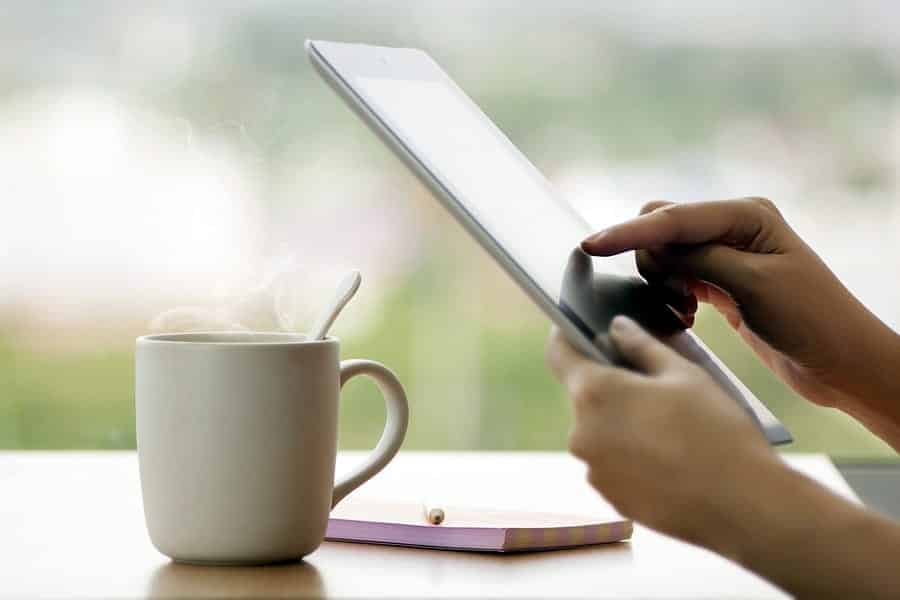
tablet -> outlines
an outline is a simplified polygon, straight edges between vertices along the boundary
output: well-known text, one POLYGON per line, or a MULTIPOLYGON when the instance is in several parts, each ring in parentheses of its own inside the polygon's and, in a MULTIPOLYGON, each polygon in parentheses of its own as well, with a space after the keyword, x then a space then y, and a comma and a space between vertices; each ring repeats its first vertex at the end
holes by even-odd
POLYGON ((769 411, 692 332, 682 330, 680 319, 636 273, 634 267, 619 260, 591 258, 579 250, 580 241, 593 231, 586 221, 556 194, 548 181, 427 54, 420 50, 307 40, 306 51, 319 74, 432 191, 437 199, 562 331, 569 341, 583 353, 603 363, 621 363, 608 337, 608 324, 615 314, 628 314, 684 356, 703 367, 731 397, 746 410, 772 444, 791 442, 790 433, 769 411))

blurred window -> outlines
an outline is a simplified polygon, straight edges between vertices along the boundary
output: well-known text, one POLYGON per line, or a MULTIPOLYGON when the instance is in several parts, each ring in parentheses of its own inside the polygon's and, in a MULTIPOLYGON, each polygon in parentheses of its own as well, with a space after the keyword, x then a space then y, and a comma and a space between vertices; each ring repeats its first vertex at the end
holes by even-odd
MULTIPOLYGON (((422 47, 427 49, 541 169, 570 203, 598 228, 633 215, 648 199, 692 200, 764 194, 777 202, 790 222, 862 300, 895 329, 900 323, 898 176, 900 172, 900 56, 895 31, 900 9, 894 2, 755 2, 736 7, 706 0, 669 5, 657 2, 383 2, 376 8, 355 1, 267 1, 172 4, 18 2, 6 7, 0 25, 0 335, 0 448, 133 448, 133 337, 154 329, 244 324, 256 328, 304 328, 347 267, 362 269, 364 288, 337 325, 345 356, 369 356, 391 365, 408 385, 413 413, 408 448, 563 449, 569 416, 567 401, 542 364, 547 320, 315 76, 302 51, 305 36, 422 47)), ((773 378, 714 313, 703 311, 696 329, 796 434, 795 450, 825 451, 840 457, 890 457, 894 453, 848 418, 803 402, 773 378)), ((350 384, 342 408, 342 446, 369 447, 379 432, 383 409, 367 383, 350 384)))

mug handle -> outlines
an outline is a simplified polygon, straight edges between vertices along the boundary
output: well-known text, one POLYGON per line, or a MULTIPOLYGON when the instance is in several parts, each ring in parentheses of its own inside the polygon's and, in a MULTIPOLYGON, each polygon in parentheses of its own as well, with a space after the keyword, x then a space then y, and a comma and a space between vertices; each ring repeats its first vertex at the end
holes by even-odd
POLYGON ((340 366, 340 388, 349 380, 358 375, 367 375, 374 380, 382 394, 386 404, 386 421, 384 430, 375 448, 364 462, 338 481, 335 485, 332 498, 332 508, 347 495, 380 471, 393 459, 402 444, 407 429, 409 411, 405 392, 400 382, 393 372, 382 364, 373 361, 356 359, 341 361, 340 366))

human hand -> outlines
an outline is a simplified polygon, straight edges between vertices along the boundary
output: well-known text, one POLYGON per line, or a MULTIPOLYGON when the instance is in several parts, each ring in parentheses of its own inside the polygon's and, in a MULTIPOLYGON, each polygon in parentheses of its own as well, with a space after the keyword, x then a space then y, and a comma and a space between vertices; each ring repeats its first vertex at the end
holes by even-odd
POLYGON ((900 525, 836 494, 785 465, 770 448, 745 412, 714 383, 707 373, 660 342, 625 317, 615 317, 609 333, 620 352, 638 372, 606 365, 586 358, 573 349, 557 330, 552 331, 546 357, 557 378, 566 385, 572 399, 574 423, 569 438, 570 451, 587 464, 589 481, 623 515, 669 535, 710 549, 765 577, 796 597, 897 597, 900 581, 894 563, 884 558, 900 553, 900 525))
POLYGON ((557 330, 552 331, 546 357, 556 377, 567 387, 573 406, 573 425, 569 439, 570 451, 587 464, 589 481, 620 513, 667 534, 701 545, 713 546, 716 536, 730 529, 743 498, 752 492, 755 476, 767 470, 784 469, 746 412, 701 369, 641 329, 634 321, 622 316, 613 319, 609 335, 621 354, 638 372, 602 364, 577 353, 557 330))
MULTIPOLYGON (((635 249, 638 269, 648 282, 680 290, 685 297, 712 304, 760 357, 788 385, 815 403, 859 413, 866 399, 885 397, 896 385, 892 375, 900 365, 900 350, 897 336, 864 307, 790 227, 772 202, 759 198, 680 204, 656 201, 645 206, 637 218, 609 228, 584 240, 582 248, 591 255, 608 256, 635 249)), ((677 309, 693 304, 688 300, 677 309)))

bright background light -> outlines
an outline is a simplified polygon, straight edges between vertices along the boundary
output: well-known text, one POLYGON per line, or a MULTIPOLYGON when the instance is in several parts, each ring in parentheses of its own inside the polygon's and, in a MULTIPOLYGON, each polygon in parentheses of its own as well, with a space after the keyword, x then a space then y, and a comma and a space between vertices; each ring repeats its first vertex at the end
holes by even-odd
MULTIPOLYGON (((630 217, 644 202, 767 195, 856 294, 893 328, 900 326, 898 175, 900 171, 900 44, 894 30, 900 10, 893 2, 679 2, 405 2, 232 0, 173 5, 90 2, 73 4, 15 3, 4 9, 0 34, 0 447, 131 447, 133 443, 132 339, 150 330, 154 317, 174 307, 233 312, 251 328, 275 328, 274 300, 298 328, 305 328, 345 270, 358 267, 365 277, 361 292, 337 325, 345 356, 367 356, 392 365, 409 388, 413 411, 409 448, 563 448, 568 422, 567 402, 542 365, 547 321, 314 74, 302 51, 305 37, 425 47, 590 221, 598 228, 630 217)), ((894 456, 890 450, 837 412, 811 407, 775 381, 714 314, 705 311, 698 331, 797 434, 796 450, 823 450, 841 456, 894 456)), ((342 446, 369 447, 380 429, 381 409, 372 388, 352 385, 343 404, 342 446)))

